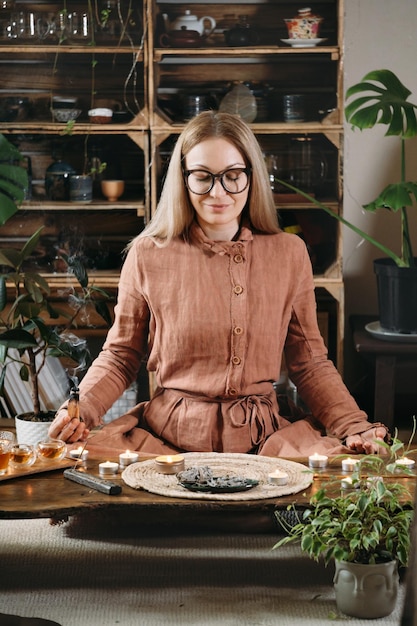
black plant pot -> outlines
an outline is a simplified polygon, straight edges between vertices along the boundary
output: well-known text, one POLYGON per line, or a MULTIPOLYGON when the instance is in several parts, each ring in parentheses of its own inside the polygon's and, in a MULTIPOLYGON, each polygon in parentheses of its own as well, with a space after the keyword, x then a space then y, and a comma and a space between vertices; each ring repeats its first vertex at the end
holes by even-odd
POLYGON ((374 269, 377 279, 378 299, 380 322, 382 329, 398 333, 417 333, 417 259, 415 259, 416 264, 416 268, 410 268, 398 267, 390 258, 374 259, 374 269))

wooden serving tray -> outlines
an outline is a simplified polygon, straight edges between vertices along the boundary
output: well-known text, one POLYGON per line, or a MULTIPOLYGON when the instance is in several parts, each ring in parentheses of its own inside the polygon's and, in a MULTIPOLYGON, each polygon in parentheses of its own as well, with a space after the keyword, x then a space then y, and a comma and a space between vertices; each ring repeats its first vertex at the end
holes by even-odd
POLYGON ((29 467, 20 469, 16 469, 9 466, 7 473, 0 476, 0 482, 28 475, 42 473, 60 469, 64 469, 74 465, 76 461, 73 459, 65 458, 59 461, 52 461, 48 462, 37 459, 33 465, 29 467))

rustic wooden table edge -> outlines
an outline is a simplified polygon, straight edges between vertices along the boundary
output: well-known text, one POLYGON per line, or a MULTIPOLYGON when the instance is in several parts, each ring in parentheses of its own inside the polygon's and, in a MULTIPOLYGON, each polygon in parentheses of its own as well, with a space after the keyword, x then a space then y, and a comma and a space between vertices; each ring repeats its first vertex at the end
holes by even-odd
MULTIPOLYGON (((340 457, 337 462, 330 459, 327 469, 314 471, 312 486, 295 494, 257 500, 223 501, 165 497, 142 490, 137 490, 126 485, 119 474, 111 480, 122 485, 122 492, 117 495, 107 495, 64 478, 62 468, 45 473, 15 478, 0 483, 0 520, 49 518, 54 521, 65 521, 74 516, 110 518, 116 523, 123 522, 127 524, 165 526, 173 526, 178 525, 190 528, 202 528, 238 532, 275 532, 279 530, 274 512, 283 510, 292 505, 301 510, 307 506, 311 496, 325 482, 345 476, 340 467, 340 457)), ((415 488, 415 476, 406 477, 402 475, 401 479, 408 487, 413 498, 415 488)), ((98 476, 98 462, 92 461, 88 467, 88 472, 98 476)), ((296 459, 296 461, 308 466, 308 459, 296 459)))

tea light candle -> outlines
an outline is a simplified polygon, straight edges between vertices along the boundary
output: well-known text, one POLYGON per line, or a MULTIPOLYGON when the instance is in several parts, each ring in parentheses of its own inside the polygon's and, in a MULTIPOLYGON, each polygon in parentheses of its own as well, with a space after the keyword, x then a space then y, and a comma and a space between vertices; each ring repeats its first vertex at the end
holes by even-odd
POLYGON ((352 477, 348 476, 341 480, 341 488, 344 489, 353 489, 357 487, 358 485, 355 484, 354 486, 352 477))
POLYGON ((396 460, 395 463, 399 470, 400 469, 409 469, 407 470, 413 469, 415 465, 415 461, 414 460, 407 457, 403 457, 401 458, 396 460))
POLYGON ((328 456, 319 454, 317 453, 313 453, 315 454, 309 456, 309 466, 312 468, 324 468, 327 466, 328 462, 328 456))
POLYGON ((356 468, 358 463, 359 463, 359 459, 354 459, 349 457, 345 459, 342 459, 342 470, 345 471, 351 472, 355 471, 356 468))
POLYGON ((287 484, 289 477, 287 473, 278 469, 268 474, 268 483, 274 484, 277 485, 283 485, 287 484))
POLYGON ((185 461, 183 455, 177 455, 169 456, 171 455, 163 456, 155 457, 155 462, 156 468, 159 473, 166 474, 175 474, 179 472, 184 470, 185 465, 185 461))
POLYGON ((79 448, 71 450, 69 452, 70 457, 74 459, 83 461, 83 462, 87 461, 89 453, 89 451, 81 446, 79 446, 79 448))
POLYGON ((125 452, 120 454, 119 457, 119 463, 121 467, 126 467, 129 465, 138 461, 139 455, 137 452, 126 450, 125 452))
POLYGON ((104 476, 105 475, 114 475, 118 472, 119 467, 118 463, 114 462, 107 461, 99 464, 99 473, 104 476))

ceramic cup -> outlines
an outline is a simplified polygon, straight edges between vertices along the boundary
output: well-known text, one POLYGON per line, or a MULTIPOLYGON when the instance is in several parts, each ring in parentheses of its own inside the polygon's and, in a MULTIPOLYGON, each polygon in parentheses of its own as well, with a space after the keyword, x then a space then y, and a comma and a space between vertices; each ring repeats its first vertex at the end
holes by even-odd
POLYGON ((319 37, 320 28, 323 18, 317 15, 312 14, 310 8, 298 9, 298 15, 292 18, 284 19, 288 30, 288 37, 291 39, 314 39, 319 37))
POLYGON ((125 187, 125 182, 122 180, 101 180, 101 189, 103 194, 107 199, 109 201, 113 202, 117 201, 119 197, 123 194, 125 187))
POLYGON ((46 461, 57 461, 61 460, 65 456, 67 448, 65 442, 61 440, 53 439, 47 439, 49 440, 40 441, 37 445, 37 452, 40 459, 46 461))
POLYGON ((10 463, 11 466, 16 469, 21 469, 29 467, 36 461, 37 455, 34 445, 24 444, 23 443, 14 445, 11 450, 10 463))
POLYGON ((93 200, 93 180, 91 176, 85 175, 71 175, 69 184, 70 192, 70 202, 89 203, 93 200))

